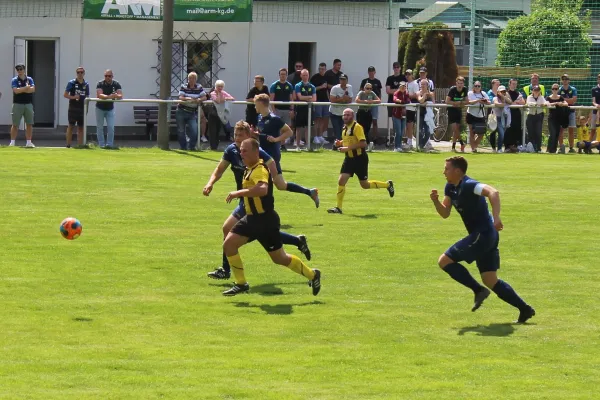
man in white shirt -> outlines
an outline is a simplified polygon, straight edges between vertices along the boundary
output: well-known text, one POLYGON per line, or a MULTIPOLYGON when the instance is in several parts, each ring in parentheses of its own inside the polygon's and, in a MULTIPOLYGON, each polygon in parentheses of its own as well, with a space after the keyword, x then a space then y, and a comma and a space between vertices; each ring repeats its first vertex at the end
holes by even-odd
POLYGON ((341 136, 344 123, 342 118, 344 109, 349 108, 345 105, 352 103, 354 96, 352 86, 348 84, 348 80, 346 75, 342 74, 340 77, 340 83, 332 87, 330 94, 330 103, 336 103, 336 105, 330 105, 330 117, 335 136, 336 139, 341 140, 341 136))
MULTIPOLYGON (((407 144, 408 150, 414 149, 412 142, 414 133, 414 126, 416 119, 416 106, 406 106, 406 124, 407 144)), ((413 71, 409 69, 405 70, 405 75, 407 82, 407 91, 412 103, 418 103, 418 93, 420 89, 416 81, 414 80, 413 71)))
POLYGON ((419 79, 416 80, 418 86, 420 87, 420 82, 423 80, 427 80, 429 84, 429 90, 433 92, 434 90, 434 84, 433 80, 427 78, 427 68, 422 66, 419 70, 419 79))

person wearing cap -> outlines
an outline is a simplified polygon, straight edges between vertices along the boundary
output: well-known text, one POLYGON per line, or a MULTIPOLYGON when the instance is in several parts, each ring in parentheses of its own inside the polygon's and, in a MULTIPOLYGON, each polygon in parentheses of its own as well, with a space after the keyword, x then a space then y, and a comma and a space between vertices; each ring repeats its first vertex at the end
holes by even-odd
POLYGON ((468 89, 464 86, 465 81, 464 77, 458 75, 455 86, 451 87, 445 99, 446 104, 453 106, 447 108, 448 122, 453 132, 452 145, 452 151, 456 151, 456 142, 459 141, 461 148, 461 152, 464 152, 465 145, 460 135, 460 130, 462 123, 462 109, 467 103, 468 89))
MULTIPOLYGON (((357 122, 363 127, 368 147, 368 151, 372 151, 377 134, 375 130, 373 141, 369 141, 369 134, 372 121, 373 123, 373 118, 371 112, 372 109, 376 109, 376 107, 364 106, 360 106, 356 115, 357 122)), ((355 103, 366 104, 380 104, 381 100, 375 93, 371 83, 366 83, 361 91, 356 95, 355 103)))
POLYGON ((340 83, 332 87, 330 94, 330 102, 336 105, 332 104, 329 109, 331 122, 336 140, 340 140, 342 136, 342 131, 344 124, 342 117, 343 117, 343 113, 346 108, 346 104, 350 104, 354 99, 354 95, 352 86, 348 84, 348 79, 345 74, 340 74, 340 83))
POLYGON ((596 138, 597 136, 597 126, 599 125, 600 117, 600 113, 597 112, 600 107, 600 73, 597 76, 597 85, 592 88, 592 105, 596 108, 593 112, 593 116, 591 122, 591 128, 593 137, 596 138))
POLYGON ((10 134, 10 142, 9 146, 15 146, 16 140, 18 133, 18 128, 22 118, 25 120, 26 128, 26 148, 34 148, 35 146, 32 142, 32 129, 34 121, 33 98, 33 94, 35 91, 35 85, 33 79, 26 75, 24 64, 19 64, 14 67, 18 75, 12 78, 11 86, 13 91, 12 120, 12 124, 10 134))
MULTIPOLYGON (((393 110, 392 119, 395 134, 394 143, 394 151, 399 152, 403 151, 403 138, 406 127, 406 107, 389 107, 393 110)), ((399 83, 399 89, 393 94, 393 103, 398 104, 410 104, 410 98, 408 94, 406 82, 403 81, 399 83)))
POLYGON ((66 147, 70 149, 72 140, 72 133, 73 129, 77 124, 77 143, 79 146, 83 145, 83 132, 84 108, 84 101, 90 94, 89 83, 84 79, 85 73, 85 69, 79 66, 76 70, 76 78, 69 81, 64 92, 63 97, 69 99, 68 118, 68 126, 66 132, 66 147))
MULTIPOLYGON (((407 147, 409 151, 414 149, 413 145, 414 127, 416 120, 416 106, 406 106, 406 125, 407 147)), ((420 89, 418 84, 414 79, 413 72, 411 69, 407 69, 405 72, 407 90, 411 103, 418 103, 418 93, 420 89)))
POLYGON ((420 88, 420 82, 423 80, 427 80, 428 82, 429 89, 432 93, 435 89, 433 80, 427 78, 427 68, 424 66, 419 69, 419 77, 417 80, 417 84, 420 88))
POLYGON ((511 98, 507 93, 507 88, 503 85, 501 85, 496 88, 496 93, 492 100, 492 104, 494 105, 493 111, 496 117, 497 125, 496 131, 497 133, 497 140, 494 140, 491 144, 493 152, 502 153, 503 151, 505 132, 507 128, 511 123, 511 114, 509 106, 512 102, 511 98))
MULTIPOLYGON (((386 92, 388 95, 387 103, 394 103, 394 95, 399 88, 401 82, 406 82, 406 77, 401 72, 401 66, 399 62, 393 62, 393 74, 387 77, 386 82, 386 92)), ((389 107, 387 108, 388 114, 388 118, 393 116, 393 112, 395 108, 389 107)))
MULTIPOLYGON (((374 66, 368 66, 368 78, 362 79, 360 86, 360 91, 363 91, 367 83, 371 84, 372 92, 376 95, 378 99, 381 99, 382 84, 379 79, 375 78, 376 70, 374 66)), ((372 120, 373 137, 376 138, 378 131, 378 123, 379 107, 370 107, 366 110, 370 112, 372 120)), ((368 133, 371 127, 364 126, 368 141, 368 133)), ((373 148, 372 147, 371 143, 368 144, 373 148)), ((373 142, 376 140, 374 138, 373 142)))
POLYGON ((544 85, 540 84, 539 81, 539 74, 535 73, 534 72, 531 76, 530 84, 526 86, 523 87, 523 91, 527 98, 532 92, 532 88, 535 86, 539 86, 540 90, 540 94, 545 98, 546 94, 544 85))
MULTIPOLYGON (((562 85, 559 90, 558 94, 564 98, 569 106, 574 106, 577 101, 577 89, 573 86, 570 85, 570 78, 566 73, 561 76, 562 85)), ((576 126, 576 114, 574 109, 570 109, 569 112, 568 136, 569 148, 570 148, 569 153, 575 153, 574 144, 574 137, 576 126)), ((565 153, 563 141, 564 128, 561 128, 559 138, 560 152, 565 153)))
POLYGON ((546 104, 545 98, 541 93, 541 87, 536 85, 532 87, 532 91, 526 100, 526 104, 529 106, 526 124, 528 135, 527 144, 531 143, 535 152, 541 152, 543 123, 544 119, 544 112, 542 107, 546 104))

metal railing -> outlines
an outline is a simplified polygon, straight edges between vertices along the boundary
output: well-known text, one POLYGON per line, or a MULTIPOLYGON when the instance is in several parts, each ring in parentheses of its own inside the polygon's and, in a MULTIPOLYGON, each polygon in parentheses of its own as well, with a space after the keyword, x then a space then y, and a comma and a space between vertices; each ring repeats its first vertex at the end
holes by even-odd
MULTIPOLYGON (((411 107, 416 109, 416 115, 415 128, 413 133, 417 139, 416 143, 418 148, 418 138, 417 136, 420 132, 420 116, 422 107, 431 108, 466 108, 473 107, 480 108, 480 106, 468 105, 457 107, 443 103, 435 103, 427 104, 413 103, 407 104, 385 103, 373 104, 351 103, 314 102, 294 101, 290 102, 276 101, 271 101, 270 104, 275 105, 308 105, 317 106, 321 105, 330 106, 338 106, 348 108, 352 108, 356 112, 359 107, 411 107)), ((96 98, 85 98, 86 113, 84 111, 84 144, 87 144, 87 113, 90 102, 138 103, 151 103, 155 104, 166 103, 170 105, 182 103, 186 103, 188 101, 176 100, 144 99, 133 99, 107 100, 96 98)), ((526 105, 510 105, 506 106, 492 105, 482 105, 484 109, 508 108, 515 109, 527 109, 540 107, 544 109, 551 109, 556 107, 552 105, 526 105)), ((312 107, 308 107, 307 143, 310 145, 311 135, 312 107)), ((569 106, 569 110, 599 110, 599 108, 592 106, 569 106)), ((198 112, 198 133, 197 146, 200 147, 202 112, 198 112)), ((522 140, 524 144, 526 140, 526 118, 522 118, 522 140)), ((253 102, 243 101, 227 101, 229 104, 242 105, 254 104, 253 102)), ((199 106, 206 104, 215 104, 210 100, 199 102, 199 106)), ((171 111, 170 106, 167 114, 170 119, 171 111)))

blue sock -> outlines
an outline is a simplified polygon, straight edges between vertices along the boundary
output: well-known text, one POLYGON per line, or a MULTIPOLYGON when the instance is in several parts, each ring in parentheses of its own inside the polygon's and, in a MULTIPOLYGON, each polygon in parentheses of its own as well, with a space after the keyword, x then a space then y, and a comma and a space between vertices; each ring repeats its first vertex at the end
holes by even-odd
POLYGON ((224 252, 223 253, 223 258, 222 267, 226 272, 230 272, 230 265, 228 260, 224 252))
POLYGON ((526 309, 528 306, 518 295, 510 285, 502 280, 498 280, 492 289, 496 293, 498 297, 504 301, 520 310, 526 309))
POLYGON ((299 246, 300 242, 299 238, 298 237, 282 231, 281 230, 280 235, 283 244, 289 245, 293 245, 297 247, 299 246))
POLYGON ((310 196, 310 190, 294 183, 290 182, 287 183, 286 191, 297 193, 302 193, 307 195, 310 196))
POLYGON ((480 292, 483 288, 472 276, 468 271, 462 264, 458 263, 454 263, 446 266, 446 267, 442 269, 456 281, 469 288, 475 293, 480 292))

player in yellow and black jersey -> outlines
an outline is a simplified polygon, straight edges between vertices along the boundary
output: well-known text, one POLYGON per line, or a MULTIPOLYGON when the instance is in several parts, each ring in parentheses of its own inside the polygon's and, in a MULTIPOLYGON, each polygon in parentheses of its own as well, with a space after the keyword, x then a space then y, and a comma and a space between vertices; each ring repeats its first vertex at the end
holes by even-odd
POLYGON ((577 128, 577 141, 576 145, 579 153, 585 152, 587 154, 591 154, 593 149, 598 149, 600 152, 600 142, 596 140, 595 134, 595 130, 590 130, 589 123, 591 118, 596 116, 589 115, 587 118, 583 115, 579 117, 577 128))
POLYGON ((338 181, 337 200, 337 206, 332 208, 328 209, 328 213, 342 214, 342 205, 345 193, 345 186, 350 177, 356 174, 363 189, 373 189, 386 188, 392 198, 395 192, 392 180, 386 182, 380 181, 368 180, 368 157, 365 150, 367 145, 363 127, 354 120, 354 111, 348 107, 343 113, 343 120, 345 125, 342 131, 342 140, 337 140, 335 144, 340 152, 345 153, 345 158, 340 173, 338 181))
POLYGON ((253 139, 247 139, 242 142, 240 150, 243 161, 247 168, 243 176, 242 189, 229 193, 226 199, 228 203, 237 198, 243 198, 246 215, 237 222, 226 237, 223 247, 235 278, 235 285, 222 293, 226 296, 233 296, 249 290, 249 285, 245 279, 244 268, 238 249, 250 241, 257 240, 269 254, 273 262, 286 267, 307 278, 315 296, 319 293, 321 285, 320 280, 321 274, 319 270, 309 268, 296 256, 288 254, 284 251, 280 233, 280 219, 274 208, 273 183, 270 173, 261 161, 259 153, 259 142, 253 139))

